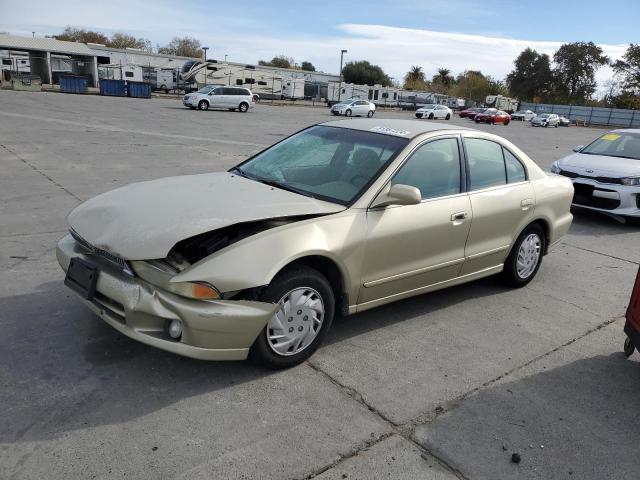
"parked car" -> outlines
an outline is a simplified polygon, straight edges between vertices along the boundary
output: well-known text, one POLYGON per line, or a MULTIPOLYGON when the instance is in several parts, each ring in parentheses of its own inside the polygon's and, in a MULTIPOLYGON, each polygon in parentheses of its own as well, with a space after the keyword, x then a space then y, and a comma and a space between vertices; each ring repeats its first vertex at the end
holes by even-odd
POLYGON ((598 211, 621 218, 640 218, 640 129, 620 129, 606 133, 588 145, 576 147, 573 153, 553 163, 551 168, 552 172, 571 178, 574 184, 575 194, 572 202, 574 206, 598 211))
POLYGON ((356 99, 349 99, 336 104, 331 107, 331 113, 338 116, 343 115, 348 117, 353 116, 363 116, 372 117, 375 113, 376 108, 375 104, 366 100, 356 99))
POLYGON ((462 118, 468 118, 473 115, 482 110, 485 110, 482 108, 473 107, 467 109, 461 110, 458 115, 462 118))
POLYGON ((225 87, 219 86, 214 88, 204 87, 196 92, 188 94, 183 97, 183 104, 191 109, 208 110, 209 108, 235 110, 242 112, 246 112, 255 107, 255 100, 253 94, 249 89, 240 87, 225 87))
POLYGON ((569 127, 571 123, 570 119, 567 119, 569 118, 563 116, 559 116, 559 126, 569 127))
POLYGON ((543 113, 535 116, 531 121, 531 126, 543 127, 547 127, 552 126, 558 128, 560 121, 559 116, 556 114, 543 113))
POLYGON ((416 110, 415 114, 416 118, 439 119, 444 119, 448 120, 452 117, 453 113, 451 109, 444 105, 427 104, 420 108, 416 110))
POLYGON ((475 121, 476 116, 497 111, 497 109, 491 108, 481 108, 476 111, 476 112, 468 114, 467 117, 469 120, 473 120, 475 121))
POLYGON ((489 109, 490 110, 484 113, 480 113, 475 115, 474 120, 477 123, 485 123, 494 124, 501 123, 506 126, 510 123, 511 119, 510 115, 504 111, 489 109))
POLYGON ((121 333, 146 344, 189 357, 213 360, 251 359, 274 368, 293 366, 307 359, 324 340, 336 312, 348 315, 419 294, 497 274, 510 286, 523 287, 535 277, 543 257, 567 231, 573 218, 569 210, 573 190, 570 179, 547 174, 516 146, 501 137, 466 128, 409 120, 356 119, 322 123, 296 133, 225 172, 175 177, 137 183, 102 194, 76 207, 69 216, 69 234, 58 242, 57 258, 66 275, 65 282, 93 312, 121 333))
POLYGON ((529 110, 519 110, 511 114, 511 119, 515 121, 515 120, 524 121, 529 121, 533 119, 536 115, 533 111, 529 110))

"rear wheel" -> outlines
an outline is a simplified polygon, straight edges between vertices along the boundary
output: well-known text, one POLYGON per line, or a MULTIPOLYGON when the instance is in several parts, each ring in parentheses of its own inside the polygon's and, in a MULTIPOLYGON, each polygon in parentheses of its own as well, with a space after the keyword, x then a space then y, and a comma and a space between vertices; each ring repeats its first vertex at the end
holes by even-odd
POLYGON ((503 270, 501 274, 504 282, 509 286, 518 288, 524 286, 530 282, 536 275, 541 263, 546 241, 545 235, 541 227, 535 223, 525 228, 512 247, 511 251, 504 264, 503 270))
POLYGON ((201 100, 198 104, 199 111, 200 110, 204 111, 208 110, 209 106, 209 103, 205 100, 201 100))
POLYGON ((239 111, 244 113, 248 111, 249 110, 249 106, 248 103, 244 102, 240 103, 240 104, 238 108, 239 111))
POLYGON ((369 118, 373 117, 373 116, 375 112, 376 111, 371 110, 367 113, 367 117, 369 118))
POLYGON ((258 364, 276 369, 291 367, 300 363, 309 358, 322 342, 332 323, 335 307, 335 298, 330 285, 325 277, 314 269, 304 266, 288 268, 277 275, 261 296, 261 301, 279 304, 280 308, 269 321, 250 349, 249 358, 258 364))
POLYGON ((504 122, 504 126, 507 126, 510 122, 509 120, 505 120, 504 122))
POLYGON ((629 337, 627 337, 624 343, 624 353, 626 357, 630 357, 634 352, 635 351, 635 347, 633 343, 629 337))
POLYGON ((451 116, 448 112, 445 118, 446 120, 450 120, 451 116))

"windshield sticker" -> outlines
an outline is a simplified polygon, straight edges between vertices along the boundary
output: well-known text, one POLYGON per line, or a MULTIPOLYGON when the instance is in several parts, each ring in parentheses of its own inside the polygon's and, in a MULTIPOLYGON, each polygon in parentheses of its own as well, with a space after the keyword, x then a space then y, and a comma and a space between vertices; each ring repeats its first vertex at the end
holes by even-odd
POLYGON ((372 128, 371 127, 370 131, 376 132, 393 135, 404 136, 410 133, 410 131, 404 130, 398 130, 382 126, 377 126, 372 128))
POLYGON ((616 134, 607 134, 600 138, 603 140, 608 141, 613 141, 618 139, 619 137, 620 139, 620 135, 616 134))

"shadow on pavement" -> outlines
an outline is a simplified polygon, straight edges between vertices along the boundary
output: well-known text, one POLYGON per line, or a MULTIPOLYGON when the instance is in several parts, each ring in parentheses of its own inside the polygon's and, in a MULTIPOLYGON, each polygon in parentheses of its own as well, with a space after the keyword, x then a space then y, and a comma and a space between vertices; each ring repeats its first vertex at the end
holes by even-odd
POLYGON ((637 478, 640 431, 640 362, 626 359, 620 352, 577 360, 555 368, 545 363, 540 373, 482 391, 466 400, 458 407, 442 415, 431 423, 418 427, 416 437, 421 444, 456 467, 470 478, 491 480, 504 479, 569 479, 592 480, 637 478), (522 460, 520 464, 511 463, 511 453, 519 453, 522 460))

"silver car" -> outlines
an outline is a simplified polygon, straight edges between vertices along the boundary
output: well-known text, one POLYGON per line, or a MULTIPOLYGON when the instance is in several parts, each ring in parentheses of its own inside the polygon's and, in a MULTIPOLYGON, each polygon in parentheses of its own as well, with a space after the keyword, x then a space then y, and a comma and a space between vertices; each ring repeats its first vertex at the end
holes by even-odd
POLYGON ((531 121, 536 115, 533 111, 529 110, 519 110, 514 113, 510 115, 512 120, 527 121, 531 121))
POLYGON ((366 100, 356 99, 349 99, 333 105, 331 109, 331 113, 338 116, 343 115, 348 117, 353 116, 363 116, 372 117, 375 113, 376 108, 374 104, 366 100))
POLYGON ((546 127, 552 126, 557 128, 560 123, 560 117, 556 114, 543 113, 535 116, 531 121, 531 126, 546 127))
POLYGON ((550 171, 571 178, 574 184, 574 192, 573 205, 598 211, 618 217, 631 217, 640 218, 640 129, 623 129, 612 131, 603 135, 588 145, 575 147, 574 153, 553 163, 550 171))
POLYGON ((255 107, 255 99, 252 93, 249 89, 240 87, 228 87, 218 86, 213 88, 210 86, 206 86, 196 92, 187 94, 183 98, 183 104, 191 109, 208 110, 209 108, 233 110, 237 110, 241 112, 246 112, 255 107))

